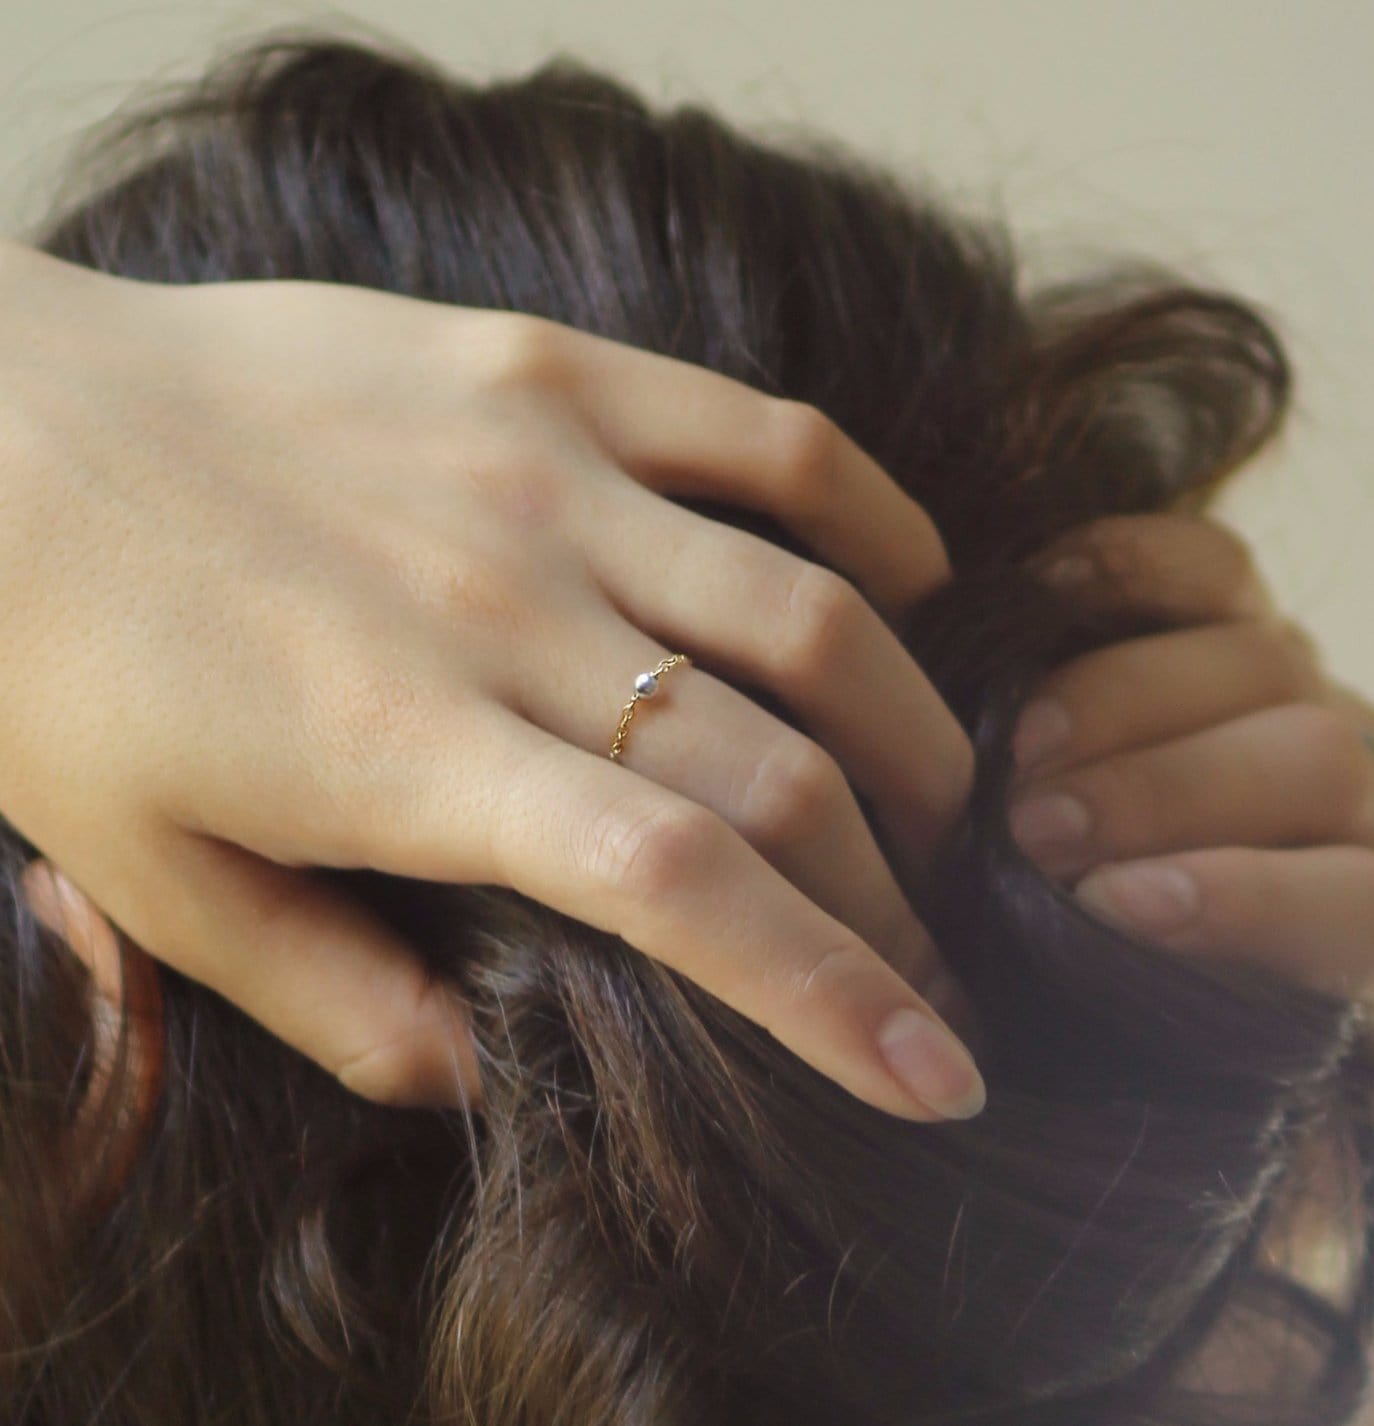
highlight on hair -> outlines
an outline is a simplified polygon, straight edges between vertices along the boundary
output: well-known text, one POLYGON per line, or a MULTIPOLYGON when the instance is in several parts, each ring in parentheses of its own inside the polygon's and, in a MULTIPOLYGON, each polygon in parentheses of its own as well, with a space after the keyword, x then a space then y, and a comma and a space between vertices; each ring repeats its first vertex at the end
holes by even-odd
MULTIPOLYGON (((484 1426, 1217 1426, 1330 1426, 1351 1419, 1365 1384, 1371 1305, 1371 1060, 1360 1007, 1237 968, 1188 962, 1106 928, 1036 870, 1009 839, 1004 812, 1011 724, 1033 685, 1056 661, 1149 625, 1087 615, 1018 567, 1062 530, 1103 514, 1203 508, 1222 480, 1278 432, 1292 379, 1279 336, 1255 306, 1134 257, 1026 292, 1009 232, 820 139, 771 145, 692 105, 658 111, 620 82, 561 56, 516 79, 466 83, 401 50, 298 31, 262 39, 104 128, 38 242, 66 260, 167 284, 289 277, 369 285, 450 303, 525 311, 706 366, 825 411, 929 509, 949 547, 956 577, 900 632, 974 738, 980 769, 971 808, 926 885, 907 889, 975 1004, 990 1107, 967 1124, 910 1125, 862 1105, 698 988, 609 936, 499 888, 439 886, 364 871, 326 872, 388 918, 474 1005, 487 1100, 481 1118, 364 1104, 210 992, 165 969, 166 1077, 152 1132, 116 1201, 93 1223, 68 1212, 56 1154, 86 1074, 89 1030, 81 971, 24 906, 17 874, 38 849, 0 825, 0 1403, 24 1426, 444 1422, 484 1426), (1341 1271, 1317 1272, 1283 1228, 1317 1208, 1341 1271)), ((724 505, 684 503, 790 546, 783 530, 724 505)))

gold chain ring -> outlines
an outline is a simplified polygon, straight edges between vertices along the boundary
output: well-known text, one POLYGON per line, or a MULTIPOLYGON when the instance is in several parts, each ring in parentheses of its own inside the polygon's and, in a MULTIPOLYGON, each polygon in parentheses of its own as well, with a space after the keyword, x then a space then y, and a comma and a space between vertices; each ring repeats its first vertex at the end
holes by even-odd
POLYGON ((655 696, 659 690, 661 677, 670 669, 680 664, 689 665, 691 661, 683 652, 664 657, 652 671, 639 674, 635 680, 633 697, 622 709, 619 722, 609 753, 610 760, 619 760, 627 738, 631 721, 638 703, 655 696))

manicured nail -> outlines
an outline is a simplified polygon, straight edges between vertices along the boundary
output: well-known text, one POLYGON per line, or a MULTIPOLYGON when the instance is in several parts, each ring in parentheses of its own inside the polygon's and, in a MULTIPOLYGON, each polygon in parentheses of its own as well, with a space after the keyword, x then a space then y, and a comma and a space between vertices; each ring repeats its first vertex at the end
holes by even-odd
POLYGON ((878 1034, 878 1046, 895 1078, 921 1105, 949 1119, 968 1119, 981 1112, 987 1100, 983 1079, 963 1045, 935 1019, 906 1006, 890 1014, 878 1034))
POLYGON ((1090 827, 1090 815, 1084 803, 1068 794, 1052 793, 1032 796, 1013 806, 1009 816, 1013 837, 1027 854, 1035 857, 1074 850, 1084 842, 1090 827))
POLYGON ((1136 930, 1155 935, 1166 935, 1184 928, 1196 918, 1200 904, 1200 893, 1195 878, 1176 865, 1152 862, 1137 862, 1096 869, 1075 887, 1075 896, 1092 911, 1108 921, 1128 930, 1136 930))
POLYGON ((1071 732, 1071 723, 1066 709, 1057 699, 1041 698, 1029 703, 1019 717, 1013 739, 1013 754, 1018 770, 1025 771, 1042 762, 1066 744, 1071 732))

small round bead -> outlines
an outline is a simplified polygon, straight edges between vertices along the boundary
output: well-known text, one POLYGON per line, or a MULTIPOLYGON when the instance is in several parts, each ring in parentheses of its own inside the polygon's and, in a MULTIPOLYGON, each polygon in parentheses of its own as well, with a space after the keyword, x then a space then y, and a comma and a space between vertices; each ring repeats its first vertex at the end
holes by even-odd
POLYGON ((654 674, 646 672, 638 675, 635 680, 635 692, 642 698, 652 697, 658 690, 658 679, 654 674))

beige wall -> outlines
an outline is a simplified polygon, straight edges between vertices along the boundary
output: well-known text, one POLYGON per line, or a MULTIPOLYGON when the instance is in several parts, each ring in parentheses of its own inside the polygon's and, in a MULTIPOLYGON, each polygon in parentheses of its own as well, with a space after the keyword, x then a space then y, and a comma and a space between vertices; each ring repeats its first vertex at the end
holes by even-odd
POLYGON ((1037 271, 1072 263, 1075 252, 1127 245, 1183 264, 1196 277, 1232 286, 1270 309, 1290 343, 1299 371, 1299 405, 1283 447, 1243 477, 1223 513, 1253 538, 1285 606, 1319 635, 1333 672, 1374 694, 1374 645, 1366 612, 1374 599, 1374 176, 1367 137, 1374 131, 1374 4, 1352 0, 928 0, 672 0, 357 0, 346 12, 304 3, 218 3, 208 0, 0 0, 0 227, 11 228, 37 212, 66 137, 143 80, 196 70, 210 45, 263 26, 322 17, 390 32, 475 75, 527 65, 559 46, 616 69, 660 98, 702 97, 744 120, 822 127, 895 164, 925 166, 956 196, 1004 207, 1028 242, 1037 271))

